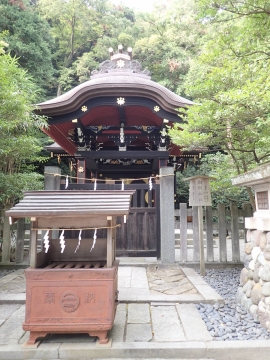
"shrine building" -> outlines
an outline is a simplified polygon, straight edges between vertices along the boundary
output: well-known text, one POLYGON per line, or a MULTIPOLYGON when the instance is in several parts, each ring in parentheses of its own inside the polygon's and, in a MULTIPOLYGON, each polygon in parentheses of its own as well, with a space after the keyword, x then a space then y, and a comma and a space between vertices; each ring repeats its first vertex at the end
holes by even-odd
MULTIPOLYGON (((103 61, 98 70, 93 71, 89 80, 79 85, 62 95, 37 105, 37 113, 48 117, 48 128, 42 130, 56 142, 48 148, 52 157, 66 156, 72 159, 76 176, 70 180, 67 189, 72 190, 110 190, 135 189, 136 191, 132 199, 131 210, 126 223, 118 230, 116 248, 118 256, 160 256, 160 204, 159 200, 160 168, 170 166, 175 168, 184 167, 189 159, 196 160, 202 155, 198 152, 182 152, 180 148, 172 143, 167 133, 169 127, 176 123, 181 124, 185 109, 194 103, 174 93, 165 87, 151 80, 149 70, 143 70, 141 64, 137 61, 132 59, 132 49, 128 48, 126 53, 120 44, 117 54, 110 48, 110 60, 103 61)), ((66 184, 62 184, 63 190, 66 184)))

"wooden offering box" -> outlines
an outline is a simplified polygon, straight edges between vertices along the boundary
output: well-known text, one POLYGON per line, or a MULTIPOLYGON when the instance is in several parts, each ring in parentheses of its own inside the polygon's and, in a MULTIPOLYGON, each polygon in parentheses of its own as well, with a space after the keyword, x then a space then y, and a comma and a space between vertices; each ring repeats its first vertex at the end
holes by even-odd
POLYGON ((115 242, 116 216, 128 215, 131 195, 134 191, 40 191, 40 192, 25 192, 24 199, 6 213, 10 217, 11 223, 22 217, 31 217, 31 225, 30 268, 25 270, 26 280, 26 311, 23 329, 30 332, 30 337, 27 344, 34 344, 36 339, 52 333, 87 333, 91 336, 97 336, 102 345, 108 342, 107 332, 112 328, 116 312, 117 300, 118 263, 115 259, 115 242), (84 237, 92 228, 96 234, 95 229, 106 229, 107 234, 106 238, 84 237), (37 231, 43 229, 44 243, 40 252, 37 251, 37 231), (63 232, 70 229, 78 234, 78 239, 65 237, 63 232))

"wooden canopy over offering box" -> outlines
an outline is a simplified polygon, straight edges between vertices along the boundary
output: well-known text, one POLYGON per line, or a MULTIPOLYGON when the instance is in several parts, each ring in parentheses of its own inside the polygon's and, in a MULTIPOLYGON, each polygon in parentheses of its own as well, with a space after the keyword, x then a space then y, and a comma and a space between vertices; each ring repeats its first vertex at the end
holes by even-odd
POLYGON ((108 343, 107 331, 112 328, 116 311, 117 299, 118 263, 115 259, 115 243, 116 217, 128 215, 131 197, 135 191, 44 191, 26 192, 23 199, 6 213, 10 218, 11 223, 20 218, 30 217, 31 221, 30 252, 30 268, 25 270, 26 280, 26 313, 23 325, 24 330, 30 331, 30 338, 26 344, 34 344, 37 338, 43 337, 51 333, 88 333, 92 336, 98 336, 101 344, 108 343), (37 238, 38 230, 43 230, 44 245, 42 244, 41 251, 37 252, 37 238), (78 239, 68 238, 71 232, 78 232, 78 239), (106 231, 106 238, 98 237, 106 231))

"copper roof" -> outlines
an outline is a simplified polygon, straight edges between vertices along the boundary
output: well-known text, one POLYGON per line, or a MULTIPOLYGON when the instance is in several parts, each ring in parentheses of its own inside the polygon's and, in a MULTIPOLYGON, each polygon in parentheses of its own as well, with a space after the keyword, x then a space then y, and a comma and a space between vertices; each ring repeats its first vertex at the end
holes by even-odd
POLYGON ((60 191, 39 191, 25 192, 22 200, 8 211, 7 210, 6 215, 16 220, 17 218, 34 217, 53 217, 51 216, 67 217, 80 215, 84 216, 93 215, 125 215, 129 213, 130 201, 134 192, 133 190, 113 191, 84 191, 62 190, 60 191))
POLYGON ((126 72, 123 71, 112 74, 111 73, 98 77, 96 76, 89 80, 79 85, 71 90, 60 96, 37 105, 39 109, 41 109, 43 114, 50 115, 58 115, 73 111, 80 106, 87 100, 98 97, 107 96, 130 96, 145 97, 155 101, 167 111, 175 113, 177 108, 186 107, 194 103, 174 93, 165 87, 157 83, 146 77, 140 76, 139 74, 126 72))

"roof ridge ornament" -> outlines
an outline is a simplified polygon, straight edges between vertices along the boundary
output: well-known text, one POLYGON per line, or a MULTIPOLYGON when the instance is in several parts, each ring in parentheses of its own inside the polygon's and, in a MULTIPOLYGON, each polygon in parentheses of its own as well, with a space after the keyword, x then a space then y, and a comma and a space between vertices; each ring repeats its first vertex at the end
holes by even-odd
POLYGON ((142 66, 140 62, 132 59, 132 48, 130 47, 127 48, 127 52, 123 51, 123 46, 118 44, 118 51, 116 54, 111 46, 108 50, 110 55, 110 60, 106 60, 99 65, 99 70, 95 70, 91 72, 91 78, 98 75, 98 76, 110 73, 110 75, 118 74, 120 72, 124 72, 130 75, 135 74, 139 74, 150 78, 150 71, 146 69, 142 71, 142 66))

